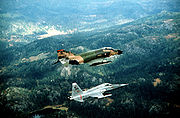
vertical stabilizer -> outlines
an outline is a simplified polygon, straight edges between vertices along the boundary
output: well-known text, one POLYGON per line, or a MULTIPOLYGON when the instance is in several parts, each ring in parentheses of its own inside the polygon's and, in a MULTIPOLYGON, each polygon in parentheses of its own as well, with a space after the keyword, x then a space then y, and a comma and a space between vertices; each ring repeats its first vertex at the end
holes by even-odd
POLYGON ((77 83, 73 83, 72 86, 72 96, 76 96, 83 93, 83 92, 79 86, 78 87, 77 83))
POLYGON ((82 97, 83 92, 79 86, 78 87, 77 83, 73 83, 72 86, 72 96, 71 97, 75 100, 81 102, 83 102, 83 95, 82 97))
POLYGON ((58 59, 57 62, 53 63, 55 64, 59 62, 60 62, 65 65, 69 64, 69 60, 68 57, 70 56, 74 56, 74 54, 69 51, 65 51, 64 49, 60 49, 62 50, 57 50, 58 59))

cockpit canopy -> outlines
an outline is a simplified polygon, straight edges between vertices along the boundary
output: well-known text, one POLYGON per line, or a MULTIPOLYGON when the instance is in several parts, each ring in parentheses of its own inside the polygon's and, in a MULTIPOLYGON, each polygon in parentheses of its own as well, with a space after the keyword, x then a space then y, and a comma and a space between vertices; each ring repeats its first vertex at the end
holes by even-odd
POLYGON ((108 50, 113 50, 113 48, 111 47, 104 47, 101 49, 108 50))
POLYGON ((112 86, 112 84, 106 83, 105 82, 105 86, 112 86))

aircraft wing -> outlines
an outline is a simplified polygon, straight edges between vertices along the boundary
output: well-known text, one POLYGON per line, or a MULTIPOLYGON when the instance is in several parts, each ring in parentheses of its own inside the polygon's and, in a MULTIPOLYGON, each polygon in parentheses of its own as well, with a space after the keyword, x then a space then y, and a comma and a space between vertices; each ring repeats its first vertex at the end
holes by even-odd
POLYGON ((100 92, 90 95, 92 97, 101 98, 106 97, 100 92))
POLYGON ((108 64, 112 62, 111 60, 107 60, 103 58, 99 59, 96 59, 89 62, 87 63, 91 66, 98 66, 108 64))
POLYGON ((113 61, 101 61, 103 62, 99 62, 91 64, 90 66, 98 66, 108 64, 112 62, 113 61))
POLYGON ((109 97, 107 96, 112 96, 112 94, 108 94, 106 95, 102 94, 107 90, 102 90, 104 91, 99 91, 95 92, 89 96, 94 97, 95 97, 99 99, 100 98, 109 97))

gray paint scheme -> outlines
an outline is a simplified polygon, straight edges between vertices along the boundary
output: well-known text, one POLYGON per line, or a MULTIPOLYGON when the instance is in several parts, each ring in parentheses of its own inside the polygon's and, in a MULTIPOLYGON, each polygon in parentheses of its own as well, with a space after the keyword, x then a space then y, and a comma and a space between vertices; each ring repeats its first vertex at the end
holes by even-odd
POLYGON ((107 91, 108 91, 121 87, 128 85, 129 84, 116 84, 104 83, 95 87, 92 88, 85 91, 82 91, 80 87, 76 84, 78 83, 73 83, 72 86, 72 94, 69 98, 70 100, 74 100, 80 102, 84 102, 84 99, 90 97, 94 97, 99 99, 100 98, 109 97, 107 96, 112 96, 112 94, 104 95, 102 94, 107 91))

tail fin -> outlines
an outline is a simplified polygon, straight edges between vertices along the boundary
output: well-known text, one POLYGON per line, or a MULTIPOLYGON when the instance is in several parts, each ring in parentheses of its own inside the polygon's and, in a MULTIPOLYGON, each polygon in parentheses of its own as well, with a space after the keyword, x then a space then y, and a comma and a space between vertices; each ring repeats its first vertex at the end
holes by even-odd
POLYGON ((79 86, 78 87, 77 83, 73 83, 72 86, 72 98, 77 101, 82 102, 83 102, 83 97, 82 96, 83 92, 79 86))
POLYGON ((63 49, 59 50, 57 50, 58 60, 66 57, 66 53, 65 55, 66 51, 63 49))
POLYGON ((63 64, 69 63, 69 60, 66 58, 72 53, 67 51, 66 51, 63 49, 59 50, 57 50, 58 59, 57 62, 53 63, 56 64, 59 62, 61 62, 63 64))
POLYGON ((63 49, 59 50, 57 50, 58 60, 58 61, 53 64, 55 64, 59 62, 63 63, 61 64, 65 64, 69 63, 69 58, 68 60, 69 56, 74 56, 74 54, 69 51, 66 51, 63 49))
POLYGON ((78 87, 77 83, 73 83, 72 86, 72 97, 75 96, 76 96, 83 93, 83 92, 79 86, 78 87))

